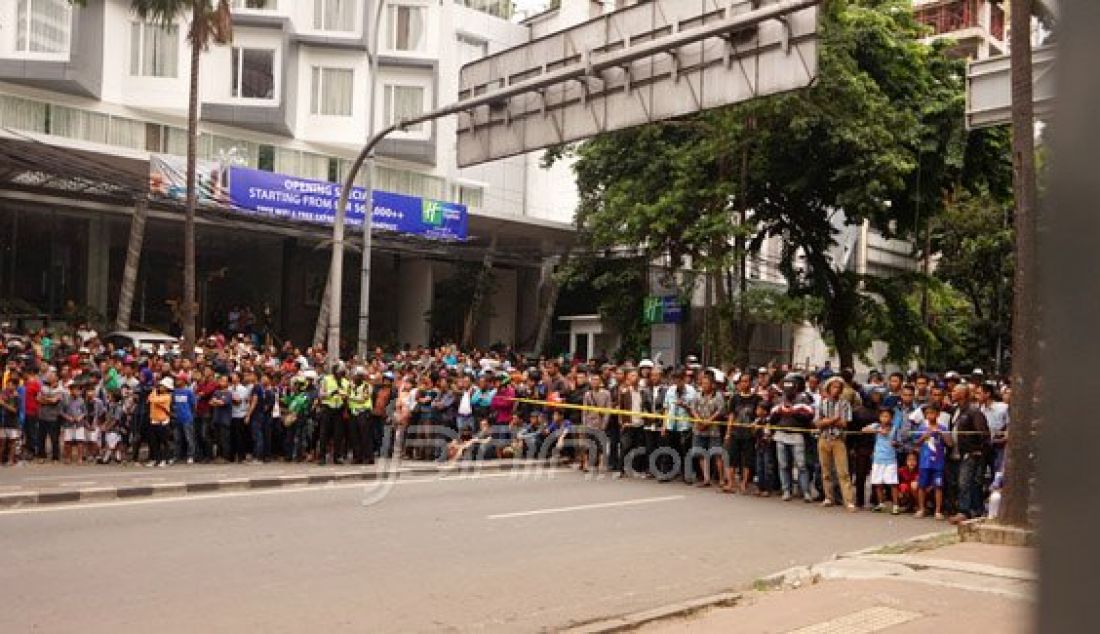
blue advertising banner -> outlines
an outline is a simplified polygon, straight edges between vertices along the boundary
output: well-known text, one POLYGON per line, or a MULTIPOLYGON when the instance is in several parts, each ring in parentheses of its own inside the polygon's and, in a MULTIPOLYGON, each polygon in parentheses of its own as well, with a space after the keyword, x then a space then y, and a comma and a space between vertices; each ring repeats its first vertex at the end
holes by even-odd
MULTIPOLYGON (((342 186, 330 182, 300 178, 264 171, 234 166, 229 168, 229 198, 235 210, 282 219, 332 225, 342 186)), ((438 240, 466 240, 468 217, 465 205, 427 199, 375 190, 373 197, 373 227, 377 230, 415 235, 438 240)), ((350 194, 346 222, 348 226, 362 226, 365 208, 366 190, 357 186, 350 194)))

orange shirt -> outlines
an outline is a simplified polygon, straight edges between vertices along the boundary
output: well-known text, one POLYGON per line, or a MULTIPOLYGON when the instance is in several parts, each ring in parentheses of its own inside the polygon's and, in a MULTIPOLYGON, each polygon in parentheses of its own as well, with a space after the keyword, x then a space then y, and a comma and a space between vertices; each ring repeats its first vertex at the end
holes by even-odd
POLYGON ((171 393, 166 393, 162 394, 153 392, 149 395, 148 400, 150 407, 150 422, 154 425, 167 425, 170 419, 171 393))

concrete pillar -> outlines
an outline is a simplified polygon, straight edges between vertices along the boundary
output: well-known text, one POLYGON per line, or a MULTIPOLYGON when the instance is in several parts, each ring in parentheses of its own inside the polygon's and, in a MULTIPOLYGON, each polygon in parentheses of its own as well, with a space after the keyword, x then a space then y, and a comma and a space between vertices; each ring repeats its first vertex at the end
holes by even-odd
POLYGON ((110 276, 110 228, 106 220, 102 216, 96 215, 88 219, 88 240, 85 287, 86 294, 85 303, 101 314, 107 316, 110 276))
POLYGON ((431 261, 425 259, 402 257, 397 271, 398 287, 398 344, 403 345, 407 343, 413 346, 427 345, 429 341, 429 323, 427 313, 432 308, 434 281, 431 261))

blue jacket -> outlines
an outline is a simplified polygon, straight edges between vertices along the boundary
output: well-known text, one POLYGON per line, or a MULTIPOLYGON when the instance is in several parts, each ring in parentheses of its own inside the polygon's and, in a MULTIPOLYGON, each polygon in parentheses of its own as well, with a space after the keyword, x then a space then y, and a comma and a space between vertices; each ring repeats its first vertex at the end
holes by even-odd
POLYGON ((180 388, 174 390, 172 394, 172 413, 175 420, 181 424, 189 424, 193 423, 196 404, 196 400, 194 392, 188 388, 180 388))

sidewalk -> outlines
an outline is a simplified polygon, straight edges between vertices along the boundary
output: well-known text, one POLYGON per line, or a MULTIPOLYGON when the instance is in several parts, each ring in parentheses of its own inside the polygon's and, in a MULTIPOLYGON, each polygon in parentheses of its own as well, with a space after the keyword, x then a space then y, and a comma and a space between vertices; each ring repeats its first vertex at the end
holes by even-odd
POLYGON ((831 633, 858 634, 880 632, 953 634, 957 632, 994 631, 999 633, 1034 632, 1033 613, 1036 588, 1036 552, 1032 548, 956 542, 954 535, 946 534, 921 542, 911 542, 891 548, 849 554, 815 566, 792 569, 756 583, 753 589, 742 593, 733 606, 706 609, 687 616, 650 622, 635 629, 648 634, 671 634, 685 631, 720 632, 824 634, 831 633))
POLYGON ((547 466, 546 462, 535 460, 501 460, 440 464, 408 460, 397 463, 384 460, 369 466, 343 465, 320 466, 300 463, 236 464, 176 464, 166 468, 149 468, 137 465, 109 466, 30 465, 0 468, 0 509, 38 504, 67 503, 173 495, 201 494, 222 491, 325 484, 334 482, 367 481, 396 477, 542 468, 547 466))

